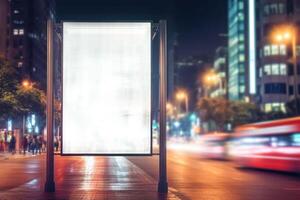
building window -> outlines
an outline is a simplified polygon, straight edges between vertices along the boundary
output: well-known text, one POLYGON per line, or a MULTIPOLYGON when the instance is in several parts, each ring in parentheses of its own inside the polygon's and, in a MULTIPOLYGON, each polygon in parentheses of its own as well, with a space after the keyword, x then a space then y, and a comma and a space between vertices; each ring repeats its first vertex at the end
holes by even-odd
POLYGON ((265 45, 264 48, 264 56, 279 55, 286 55, 287 53, 286 46, 284 45, 265 45))
POLYGON ((19 35, 24 35, 24 29, 19 29, 19 35))
POLYGON ((271 67, 272 65, 271 69, 272 71, 272 75, 279 75, 280 74, 279 65, 277 64, 272 64, 271 67))
POLYGON ((290 76, 294 75, 294 65, 290 63, 288 65, 288 75, 290 76))
POLYGON ((13 20, 13 23, 17 25, 21 25, 25 23, 24 22, 23 20, 13 20))
POLYGON ((19 14, 21 12, 18 10, 14 10, 14 12, 13 10, 14 14, 19 14))
POLYGON ((272 45, 271 48, 272 55, 278 55, 279 53, 279 49, 278 45, 272 45))
POLYGON ((244 7, 244 3, 243 2, 239 2, 239 8, 241 11, 244 7))
POLYGON ((282 63, 278 64, 279 63, 276 63, 272 64, 266 64, 264 67, 264 75, 287 75, 287 68, 286 64, 282 63))
POLYGON ((266 16, 271 15, 275 15, 284 14, 286 12, 285 9, 285 4, 283 3, 268 3, 270 4, 265 4, 264 7, 264 15, 266 16))
POLYGON ((267 83, 264 85, 265 93, 266 94, 286 94, 286 84, 284 83, 267 83))
POLYGON ((264 68, 264 74, 267 75, 271 75, 272 73, 271 69, 271 65, 265 65, 264 68))
POLYGON ((14 35, 18 35, 19 33, 18 29, 13 29, 13 33, 14 35))
POLYGON ((239 60, 240 62, 244 62, 245 61, 245 57, 244 54, 240 54, 239 56, 239 60))
POLYGON ((287 54, 286 47, 285 45, 279 45, 279 51, 280 55, 286 55, 287 54))
POLYGON ((245 86, 241 85, 243 86, 240 86, 240 93, 244 93, 245 91, 245 86))
POLYGON ((240 34, 239 37, 239 41, 244 41, 244 35, 240 34))
MULTIPOLYGON (((240 51, 244 51, 244 44, 239 44, 239 49, 240 51)), ((299 52, 300 52, 300 51, 299 50, 299 52)), ((299 53, 299 55, 300 55, 300 54, 299 53)))
POLYGON ((293 95, 294 93, 294 87, 290 85, 289 88, 289 95, 293 95))
POLYGON ((18 62, 18 68, 24 67, 23 66, 23 62, 18 62))
POLYGON ((282 63, 278 66, 280 66, 280 75, 287 75, 287 65, 283 63, 282 63))
POLYGON ((262 70, 261 66, 259 69, 259 77, 261 78, 263 73, 262 70))
POLYGON ((264 56, 268 56, 271 55, 271 50, 270 45, 266 45, 265 47, 264 45, 264 56))
POLYGON ((24 29, 13 29, 13 34, 16 35, 24 35, 24 29))
POLYGON ((282 111, 280 112, 286 112, 285 105, 284 103, 280 102, 277 102, 273 103, 266 103, 264 106, 265 113, 266 112, 271 112, 273 111, 278 112, 282 111))

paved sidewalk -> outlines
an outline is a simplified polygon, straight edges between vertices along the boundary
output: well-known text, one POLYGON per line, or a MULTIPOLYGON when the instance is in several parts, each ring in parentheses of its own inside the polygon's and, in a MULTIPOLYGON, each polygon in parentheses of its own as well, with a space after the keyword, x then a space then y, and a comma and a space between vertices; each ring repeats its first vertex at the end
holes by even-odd
MULTIPOLYGON (((86 199, 133 200, 180 199, 170 191, 168 195, 159 195, 157 192, 157 181, 152 178, 142 170, 124 157, 67 157, 55 156, 55 170, 56 192, 52 194, 48 194, 43 192, 44 183, 43 179, 45 175, 41 172, 44 171, 44 166, 38 170, 41 175, 17 187, 2 191, 0 187, 0 200, 15 200, 20 199, 24 200, 53 199, 81 199, 85 200, 86 199)), ((16 172, 14 177, 9 177, 16 180, 21 172, 16 172)), ((24 173, 26 173, 27 167, 25 166, 24 173)), ((34 169, 35 166, 28 166, 34 169)), ((41 165, 41 163, 36 163, 36 165, 41 165)), ((23 168, 16 168, 20 170, 23 168)))
POLYGON ((27 153, 24 155, 25 154, 16 153, 14 154, 6 152, 4 153, 5 152, 0 152, 0 161, 3 160, 15 159, 24 158, 30 158, 34 156, 39 156, 42 154, 38 154, 32 155, 31 153, 27 153))

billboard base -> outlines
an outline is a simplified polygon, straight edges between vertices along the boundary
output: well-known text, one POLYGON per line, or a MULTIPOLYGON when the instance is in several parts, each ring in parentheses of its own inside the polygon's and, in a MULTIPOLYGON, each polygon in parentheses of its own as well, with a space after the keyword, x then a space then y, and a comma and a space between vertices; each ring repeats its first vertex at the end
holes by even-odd
POLYGON ((158 192, 161 193, 167 193, 168 191, 168 183, 166 182, 159 182, 158 185, 158 192))
POLYGON ((44 191, 47 192, 55 192, 55 182, 53 181, 47 181, 45 184, 45 186, 44 191))

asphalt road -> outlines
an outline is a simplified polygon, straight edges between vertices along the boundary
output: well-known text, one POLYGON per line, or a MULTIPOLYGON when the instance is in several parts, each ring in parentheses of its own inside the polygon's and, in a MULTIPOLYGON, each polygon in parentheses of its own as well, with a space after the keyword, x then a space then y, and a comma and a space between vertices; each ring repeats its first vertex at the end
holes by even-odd
MULTIPOLYGON (((250 169, 240 169, 233 163, 228 161, 210 160, 201 158, 198 153, 179 150, 168 150, 168 180, 170 188, 175 194, 183 199, 196 199, 213 200, 217 199, 228 200, 292 200, 300 200, 300 176, 296 174, 292 174, 269 171, 250 169)), ((148 173, 148 174, 156 179, 158 178, 158 157, 157 156, 140 159, 142 158, 135 157, 127 158, 132 162, 148 173)))
MULTIPOLYGON (((300 177, 295 174, 291 174, 249 169, 240 169, 235 167, 234 163, 226 161, 211 160, 203 159, 195 152, 176 150, 168 150, 168 179, 171 192, 181 199, 212 200, 218 199, 231 200, 246 200, 250 199, 261 200, 287 200, 300 199, 300 177)), ((66 187, 77 188, 76 184, 85 189, 97 184, 104 190, 109 189, 113 189, 115 195, 125 190, 133 191, 136 186, 143 187, 138 181, 146 178, 147 184, 153 186, 152 191, 156 185, 151 182, 158 180, 158 156, 144 157, 115 157, 117 158, 97 157, 82 158, 76 157, 64 157, 56 156, 56 178, 57 184, 66 187), (84 174, 84 179, 90 181, 88 183, 80 178, 80 174, 84 174), (104 178, 106 182, 104 186, 99 180, 104 178), (134 172, 133 175, 128 175, 127 171, 134 172), (145 172, 149 178, 141 174, 145 172), (140 176, 140 179, 136 178, 136 174, 140 176), (70 180, 66 185, 66 180, 70 180)), ((37 186, 37 182, 42 182, 44 175, 45 165, 44 156, 30 157, 4 160, 0 160, 0 200, 1 198, 1 192, 12 192, 26 184, 38 190, 42 190, 41 186, 37 186)), ((140 196, 145 190, 135 191, 140 196)))

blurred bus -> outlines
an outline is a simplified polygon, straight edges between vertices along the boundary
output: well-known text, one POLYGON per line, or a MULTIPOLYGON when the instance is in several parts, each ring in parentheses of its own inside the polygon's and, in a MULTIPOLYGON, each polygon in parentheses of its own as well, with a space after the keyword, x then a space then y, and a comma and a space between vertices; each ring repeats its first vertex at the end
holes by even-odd
POLYGON ((300 172, 300 117, 294 117, 296 118, 291 118, 244 125, 236 128, 234 135, 234 140, 235 142, 233 152, 234 160, 242 167, 248 167, 293 172, 300 172))
POLYGON ((200 139, 201 151, 201 155, 206 158, 213 159, 227 159, 228 157, 228 143, 230 139, 230 134, 221 132, 212 132, 214 133, 209 133, 202 135, 200 139))

